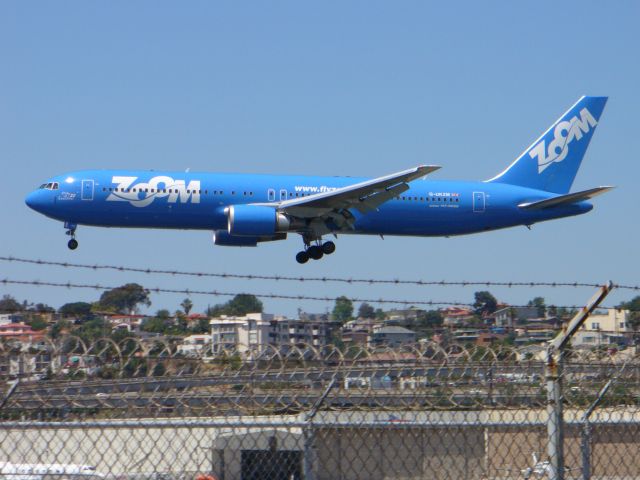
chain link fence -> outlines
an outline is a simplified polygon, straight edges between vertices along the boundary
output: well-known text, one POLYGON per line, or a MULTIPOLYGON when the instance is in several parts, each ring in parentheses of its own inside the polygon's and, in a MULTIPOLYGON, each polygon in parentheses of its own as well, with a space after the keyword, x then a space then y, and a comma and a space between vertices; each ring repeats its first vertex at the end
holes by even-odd
MULTIPOLYGON (((305 479, 505 479, 548 478, 549 401, 545 387, 545 348, 471 347, 425 343, 400 348, 326 347, 319 349, 303 345, 258 350, 246 348, 180 356, 171 342, 102 339, 89 344, 76 337, 66 336, 25 350, 5 344, 0 351, 0 370, 4 387, 0 409, 0 475, 7 480, 28 480, 99 477, 166 480, 305 479)), ((630 479, 640 477, 640 357, 633 346, 621 351, 602 349, 565 351, 561 373, 564 435, 564 478, 630 479)))

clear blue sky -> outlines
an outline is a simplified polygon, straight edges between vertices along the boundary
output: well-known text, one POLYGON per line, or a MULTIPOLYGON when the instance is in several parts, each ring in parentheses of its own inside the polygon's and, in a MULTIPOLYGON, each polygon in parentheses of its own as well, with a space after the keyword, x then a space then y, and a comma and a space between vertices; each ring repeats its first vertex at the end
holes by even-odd
MULTIPOLYGON (((639 163, 637 149, 640 76, 639 2, 256 2, 4 2, 0 3, 0 159, 4 181, 0 190, 0 254, 70 261, 240 273, 416 279, 603 281, 638 284, 639 163), (210 232, 187 232, 78 228, 79 250, 68 252, 62 225, 27 209, 23 197, 49 176, 82 168, 124 168, 378 176, 423 163, 443 165, 433 179, 487 179, 503 169, 583 93, 611 97, 573 189, 609 184, 619 188, 596 200, 596 209, 585 216, 492 233, 446 239, 340 237, 336 254, 300 267, 292 258, 302 245, 298 237, 252 249, 213 248, 210 232)), ((184 279, 68 270, 0 263, 0 277, 121 285, 132 280, 149 287, 207 289, 420 300, 472 300, 474 288, 381 287, 184 279)), ((94 291, 0 286, 0 293, 58 306, 69 301, 98 299, 94 291)), ((501 300, 520 304, 539 294, 555 304, 581 303, 592 294, 590 290, 500 289, 490 289, 501 300)), ((331 309, 331 303, 265 301, 268 312, 294 314, 298 306, 310 312, 331 309)), ((153 295, 151 311, 177 308, 184 295, 153 295)), ((195 312, 228 299, 194 296, 195 312)), ((633 297, 627 292, 614 295, 608 304, 633 297)))

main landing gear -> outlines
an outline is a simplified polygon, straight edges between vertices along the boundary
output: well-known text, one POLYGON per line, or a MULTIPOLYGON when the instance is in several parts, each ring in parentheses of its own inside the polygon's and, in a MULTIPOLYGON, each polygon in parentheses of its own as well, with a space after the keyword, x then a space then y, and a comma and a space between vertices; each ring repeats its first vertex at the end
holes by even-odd
POLYGON ((70 250, 74 250, 79 246, 78 242, 75 238, 75 233, 77 226, 78 225, 67 222, 66 221, 63 227, 67 229, 66 234, 72 238, 68 241, 67 245, 70 250))
POLYGON ((313 245, 305 239, 305 250, 298 252, 296 256, 296 261, 301 264, 306 263, 309 259, 318 260, 322 258, 325 254, 330 255, 336 250, 335 242, 329 241, 322 243, 321 239, 317 239, 313 245))

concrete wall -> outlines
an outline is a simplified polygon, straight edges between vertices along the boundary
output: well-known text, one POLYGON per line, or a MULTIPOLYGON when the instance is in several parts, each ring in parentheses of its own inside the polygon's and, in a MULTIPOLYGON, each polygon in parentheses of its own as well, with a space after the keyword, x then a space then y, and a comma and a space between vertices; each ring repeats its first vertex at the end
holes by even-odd
MULTIPOLYGON (((300 428, 246 427, 239 428, 167 426, 120 426, 73 428, 7 428, 0 425, 0 460, 15 463, 66 463, 95 465, 99 472, 117 475, 140 472, 213 472, 226 480, 241 479, 241 454, 243 450, 305 451, 304 435, 300 428)), ((338 427, 317 429, 314 440, 313 469, 317 480, 342 479, 446 479, 519 478, 520 471, 532 465, 531 454, 535 452, 542 459, 546 458, 546 428, 537 426, 486 428, 479 426, 460 427, 432 426, 422 428, 409 425, 386 426, 366 428, 338 427)), ((592 442, 592 473, 597 477, 605 475, 609 478, 640 478, 640 423, 593 426, 592 442)), ((567 429, 565 448, 566 464, 576 476, 581 465, 580 431, 574 427, 567 429)))

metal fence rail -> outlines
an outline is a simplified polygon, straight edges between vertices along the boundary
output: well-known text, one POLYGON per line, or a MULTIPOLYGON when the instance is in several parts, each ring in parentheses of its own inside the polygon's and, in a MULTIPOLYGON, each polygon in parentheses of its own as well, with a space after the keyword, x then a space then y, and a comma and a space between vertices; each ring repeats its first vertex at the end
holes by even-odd
MULTIPOLYGON (((25 351, 5 343, 0 349, 0 373, 4 373, 4 387, 0 410, 0 475, 8 480, 95 477, 174 479, 369 479, 490 479, 546 478, 551 473, 548 452, 548 398, 545 382, 546 349, 469 347, 426 343, 399 348, 329 347, 319 349, 304 345, 258 350, 245 347, 186 357, 178 354, 172 343, 101 339, 89 344, 76 337, 66 336, 25 351)), ((640 477, 640 355, 633 346, 621 351, 602 349, 565 351, 561 373, 563 414, 564 478, 624 479, 640 477)))

